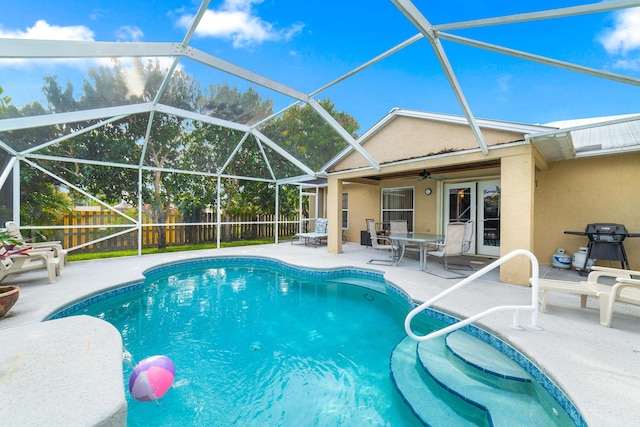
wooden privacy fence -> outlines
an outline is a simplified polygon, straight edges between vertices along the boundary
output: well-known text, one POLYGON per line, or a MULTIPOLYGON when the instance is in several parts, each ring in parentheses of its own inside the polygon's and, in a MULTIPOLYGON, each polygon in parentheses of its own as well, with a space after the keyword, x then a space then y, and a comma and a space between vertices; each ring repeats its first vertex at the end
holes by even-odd
MULTIPOLYGON (((79 248, 77 252, 99 252, 138 249, 138 230, 125 231, 136 226, 118 213, 110 211, 81 211, 63 216, 63 230, 58 230, 51 240, 62 240, 64 248, 76 247, 118 233, 123 234, 79 248)), ((173 212, 168 218, 164 227, 166 246, 178 246, 187 244, 216 243, 218 228, 211 218, 203 218, 202 223, 184 225, 179 212, 173 212)), ((263 215, 257 216, 243 215, 227 220, 223 219, 221 227, 221 241, 230 241, 275 238, 275 215, 263 215)), ((150 217, 143 215, 142 222, 142 248, 157 247, 159 234, 150 217)), ((298 232, 298 215, 294 217, 279 216, 279 237, 288 237, 298 232)))

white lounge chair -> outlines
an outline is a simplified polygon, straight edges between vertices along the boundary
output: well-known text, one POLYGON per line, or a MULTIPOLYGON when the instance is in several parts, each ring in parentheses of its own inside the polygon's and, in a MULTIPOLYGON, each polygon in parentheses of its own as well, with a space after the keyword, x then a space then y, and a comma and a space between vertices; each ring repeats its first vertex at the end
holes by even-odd
POLYGON ((611 325, 614 308, 614 304, 618 302, 640 306, 640 280, 636 279, 622 277, 618 277, 616 284, 612 286, 609 292, 600 294, 600 324, 609 328, 611 325))
POLYGON ((327 229, 328 223, 328 218, 317 218, 315 221, 315 227, 313 232, 303 233, 298 233, 294 235, 304 240, 305 245, 314 245, 316 246, 322 244, 328 237, 328 233, 327 229))
MULTIPOLYGON (((67 252, 63 247, 61 241, 34 242, 28 241, 28 246, 32 246, 35 250, 42 249, 50 249, 54 251, 54 256, 59 259, 59 268, 64 268, 65 264, 66 264, 67 252)), ((22 240, 25 240, 21 233, 19 228, 17 224, 13 221, 8 221, 4 224, 7 230, 14 238, 22 240)))
POLYGON ((615 304, 619 302, 640 306, 640 271, 605 267, 593 266, 586 280, 578 282, 548 279, 539 279, 539 289, 543 291, 541 302, 540 311, 545 312, 549 292, 558 292, 579 295, 581 299, 580 306, 585 309, 588 297, 600 298, 600 324, 610 328, 615 304), (615 284, 602 283, 602 279, 616 280, 615 284))
POLYGON ((0 282, 6 277, 10 275, 22 273, 39 269, 46 269, 50 283, 56 283, 56 276, 60 276, 60 267, 59 258, 55 257, 53 250, 34 250, 32 249, 23 254, 12 255, 11 257, 0 261, 0 282))
POLYGON ((386 236, 382 236, 377 233, 375 220, 371 219, 367 219, 367 228, 370 238, 372 247, 376 250, 387 251, 391 253, 388 259, 370 259, 367 263, 374 263, 379 262, 394 265, 397 263, 399 246, 386 236))

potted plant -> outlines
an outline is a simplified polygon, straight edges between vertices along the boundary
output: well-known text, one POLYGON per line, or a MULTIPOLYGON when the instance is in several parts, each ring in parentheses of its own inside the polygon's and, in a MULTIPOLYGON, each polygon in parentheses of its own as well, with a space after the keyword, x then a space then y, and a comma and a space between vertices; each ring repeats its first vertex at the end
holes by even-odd
MULTIPOLYGON (((19 254, 24 254, 31 248, 24 245, 24 242, 11 236, 7 231, 0 230, 0 263, 2 263, 1 269, 10 268, 11 264, 10 257, 19 254)), ((20 287, 13 285, 8 286, 0 286, 0 319, 13 307, 13 305, 18 301, 20 287)))

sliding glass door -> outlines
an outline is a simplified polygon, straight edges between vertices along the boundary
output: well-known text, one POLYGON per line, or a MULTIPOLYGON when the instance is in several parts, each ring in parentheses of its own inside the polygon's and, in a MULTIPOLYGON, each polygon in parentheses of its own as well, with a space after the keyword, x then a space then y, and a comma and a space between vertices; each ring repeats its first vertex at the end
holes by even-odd
POLYGON ((500 252, 500 180, 489 180, 485 181, 469 182, 444 185, 444 222, 445 226, 450 222, 464 222, 473 220, 475 229, 474 240, 468 253, 474 253, 493 256, 499 256, 500 252))
MULTIPOLYGON (((476 221, 476 183, 456 183, 454 184, 444 184, 444 191, 445 198, 444 203, 444 224, 445 230, 448 223, 453 222, 466 222, 471 220, 476 221)), ((468 252, 469 253, 475 253, 475 241, 473 241, 468 252)))
POLYGON ((482 181, 478 183, 478 192, 480 196, 478 203, 477 238, 477 252, 481 254, 500 256, 500 180, 494 181, 482 181))

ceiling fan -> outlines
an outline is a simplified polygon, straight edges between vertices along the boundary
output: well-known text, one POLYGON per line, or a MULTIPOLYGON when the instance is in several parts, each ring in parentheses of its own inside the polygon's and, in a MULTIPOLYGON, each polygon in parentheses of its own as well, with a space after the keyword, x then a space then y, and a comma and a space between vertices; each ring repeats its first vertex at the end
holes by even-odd
POLYGON ((419 176, 419 180, 429 179, 433 179, 438 181, 442 181, 446 178, 438 176, 436 176, 432 175, 429 171, 425 170, 424 170, 418 174, 419 176))

